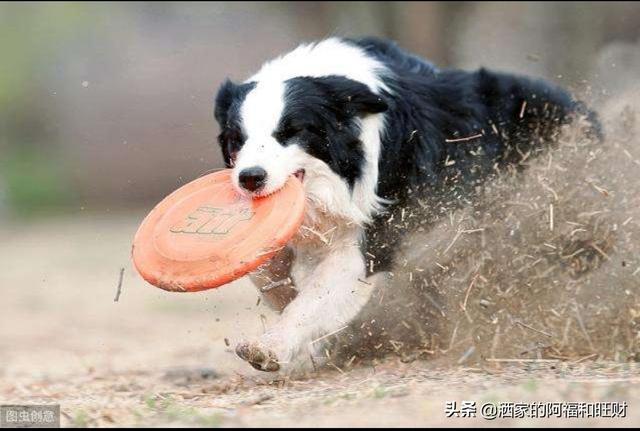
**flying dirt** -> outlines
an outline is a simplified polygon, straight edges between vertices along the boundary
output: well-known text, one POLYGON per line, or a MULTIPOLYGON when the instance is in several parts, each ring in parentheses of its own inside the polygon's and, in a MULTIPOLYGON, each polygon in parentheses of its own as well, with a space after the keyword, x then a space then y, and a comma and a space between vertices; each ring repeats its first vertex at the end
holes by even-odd
POLYGON ((412 229, 395 268, 376 287, 376 292, 357 322, 341 333, 327 353, 336 364, 349 364, 392 352, 409 361, 419 358, 442 359, 448 363, 471 364, 481 361, 505 362, 549 359, 558 360, 601 359, 619 361, 636 361, 640 359, 640 155, 640 110, 637 103, 640 92, 631 91, 598 109, 604 133, 602 142, 586 134, 584 119, 579 119, 562 130, 554 147, 536 155, 521 154, 520 166, 527 167, 498 173, 497 179, 479 191, 481 198, 462 209, 432 206, 425 201, 390 217, 389 223, 404 224, 412 229), (421 227, 421 220, 437 217, 437 222, 427 229, 421 227), (358 354, 353 354, 354 343, 359 346, 358 354), (432 208, 441 211, 434 217, 432 208))

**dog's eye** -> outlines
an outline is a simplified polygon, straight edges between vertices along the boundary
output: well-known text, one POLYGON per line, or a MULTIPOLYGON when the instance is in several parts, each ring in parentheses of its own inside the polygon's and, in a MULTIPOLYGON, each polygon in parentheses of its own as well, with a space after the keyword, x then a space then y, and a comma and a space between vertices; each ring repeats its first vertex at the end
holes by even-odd
POLYGON ((239 151, 242 146, 243 142, 242 135, 238 131, 231 129, 225 129, 219 134, 218 139, 220 145, 222 149, 223 154, 229 167, 233 167, 239 151))
POLYGON ((324 129, 317 127, 313 125, 288 125, 281 128, 281 129, 274 133, 274 138, 280 142, 283 143, 304 132, 313 134, 322 137, 326 136, 326 132, 324 129))
POLYGON ((294 137, 302 131, 302 129, 289 125, 288 125, 281 128, 273 134, 274 138, 280 142, 283 143, 294 137))
POLYGON ((226 147, 229 151, 236 150, 242 145, 242 138, 241 134, 234 130, 227 130, 222 131, 218 137, 219 142, 222 146, 226 147))

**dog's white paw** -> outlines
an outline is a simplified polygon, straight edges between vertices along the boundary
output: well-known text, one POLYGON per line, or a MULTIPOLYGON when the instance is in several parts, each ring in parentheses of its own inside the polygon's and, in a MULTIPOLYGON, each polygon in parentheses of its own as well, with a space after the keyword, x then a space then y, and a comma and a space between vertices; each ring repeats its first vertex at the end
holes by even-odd
POLYGON ((275 372, 280 370, 281 366, 277 355, 272 350, 258 342, 242 342, 237 345, 235 350, 238 357, 247 362, 256 370, 268 372, 275 372))
POLYGON ((242 359, 248 363, 257 370, 269 372, 279 372, 285 374, 289 374, 299 372, 305 372, 313 369, 321 360, 314 361, 313 356, 318 353, 309 348, 303 348, 299 343, 291 342, 295 339, 295 335, 291 333, 283 334, 276 332, 267 332, 256 340, 241 342, 236 347, 236 354, 242 359))

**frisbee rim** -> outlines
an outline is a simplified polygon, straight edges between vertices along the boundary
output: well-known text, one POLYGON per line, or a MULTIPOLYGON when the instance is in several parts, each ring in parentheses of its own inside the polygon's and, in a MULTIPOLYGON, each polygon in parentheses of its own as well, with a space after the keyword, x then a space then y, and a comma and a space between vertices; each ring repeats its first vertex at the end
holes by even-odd
MULTIPOLYGON (((180 262, 162 255, 156 248, 154 234, 166 214, 176 209, 178 205, 202 189, 216 187, 224 187, 225 182, 230 185, 230 168, 199 177, 175 190, 160 201, 154 207, 144 218, 134 236, 131 254, 134 265, 139 274, 149 283, 161 289, 174 292, 197 292, 216 288, 232 282, 253 271, 270 259, 287 244, 303 223, 305 202, 303 186, 299 179, 292 175, 281 189, 267 196, 254 198, 253 202, 267 200, 271 201, 260 204, 276 206, 282 203, 290 205, 282 211, 292 215, 281 219, 277 226, 271 226, 267 224, 272 218, 259 222, 252 230, 259 229, 263 232, 273 230, 274 234, 272 239, 264 241, 265 245, 252 250, 241 251, 239 256, 234 256, 235 261, 223 263, 219 268, 208 271, 201 269, 211 263, 208 257, 180 262), (190 267, 195 268, 194 273, 175 274, 181 270, 186 270, 190 267), (277 202, 278 196, 283 196, 284 202, 277 202)), ((250 237, 246 236, 235 241, 239 244, 249 241, 250 237)), ((272 212, 266 214, 271 217, 272 212)))

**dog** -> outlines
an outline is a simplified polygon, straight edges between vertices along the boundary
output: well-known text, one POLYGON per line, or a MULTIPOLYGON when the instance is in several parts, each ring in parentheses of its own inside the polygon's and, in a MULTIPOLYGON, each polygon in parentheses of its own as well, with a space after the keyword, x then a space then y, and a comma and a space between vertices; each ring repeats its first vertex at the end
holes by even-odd
POLYGON ((390 218, 419 199, 428 198, 430 212, 437 215, 444 201, 464 205, 475 197, 476 190, 497 173, 508 168, 520 169, 524 154, 537 154, 550 145, 561 127, 579 115, 588 119, 599 134, 596 116, 566 91, 548 82, 487 70, 468 71, 439 69, 431 63, 398 47, 394 42, 373 38, 331 38, 302 46, 265 64, 257 73, 243 83, 223 82, 215 98, 214 115, 221 129, 218 139, 226 166, 232 170, 232 181, 238 192, 252 198, 273 194, 294 174, 302 182, 307 199, 303 227, 277 259, 254 276, 266 302, 281 312, 279 320, 257 339, 238 343, 235 353, 259 371, 289 370, 309 362, 321 361, 323 340, 347 326, 366 304, 382 273, 389 270, 407 229, 395 227, 390 218))

